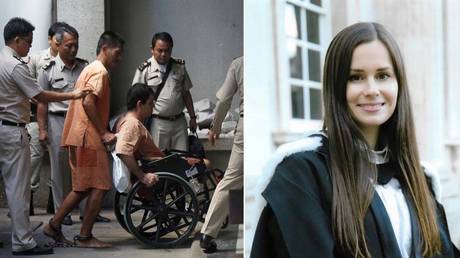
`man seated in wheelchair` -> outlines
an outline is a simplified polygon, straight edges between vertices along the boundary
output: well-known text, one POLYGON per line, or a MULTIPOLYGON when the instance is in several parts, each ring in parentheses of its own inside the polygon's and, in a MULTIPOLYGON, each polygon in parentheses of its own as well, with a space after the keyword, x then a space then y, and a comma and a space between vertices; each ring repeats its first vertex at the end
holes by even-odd
POLYGON ((154 104, 154 92, 150 87, 144 84, 138 83, 129 88, 127 95, 127 112, 120 117, 115 124, 115 128, 117 139, 115 150, 116 154, 124 163, 132 174, 139 180, 148 187, 153 186, 158 180, 158 176, 150 172, 170 172, 175 173, 181 176, 185 179, 194 175, 190 174, 203 172, 206 168, 205 162, 203 159, 187 156, 187 154, 182 152, 178 153, 173 152, 167 156, 154 144, 153 139, 143 122, 151 116, 154 104), (142 161, 142 166, 139 166, 138 161, 142 161))

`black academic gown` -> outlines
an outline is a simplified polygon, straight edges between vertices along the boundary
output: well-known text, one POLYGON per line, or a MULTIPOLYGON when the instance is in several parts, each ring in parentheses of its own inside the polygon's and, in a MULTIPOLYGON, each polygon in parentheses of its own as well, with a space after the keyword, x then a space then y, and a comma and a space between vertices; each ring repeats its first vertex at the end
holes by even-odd
MULTIPOLYGON (((278 165, 268 186, 262 194, 267 201, 267 205, 262 212, 256 231, 250 258, 286 258, 290 257, 309 258, 349 257, 354 256, 339 250, 331 229, 332 189, 331 178, 328 168, 328 159, 327 138, 321 135, 323 145, 314 150, 296 153, 286 158, 278 165)), ((373 199, 365 218, 365 228, 366 242, 373 258, 401 258, 400 251, 388 216, 383 203, 375 193, 373 199)), ((451 242, 443 207, 437 202, 438 223, 442 244, 442 253, 435 258, 444 258, 459 257, 451 242)), ((423 257, 421 253, 421 246, 417 240, 421 238, 413 206, 408 202, 412 223, 412 251, 411 258, 423 257)), ((377 170, 394 169, 388 162, 385 166, 379 165, 377 170)))

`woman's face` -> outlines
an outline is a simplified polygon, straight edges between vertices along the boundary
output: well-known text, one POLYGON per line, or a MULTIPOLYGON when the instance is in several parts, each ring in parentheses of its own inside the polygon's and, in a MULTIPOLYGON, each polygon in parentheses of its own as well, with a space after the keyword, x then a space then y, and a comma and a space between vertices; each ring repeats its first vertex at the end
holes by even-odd
POLYGON ((391 117, 395 109, 398 95, 398 85, 390 55, 384 44, 378 40, 374 40, 357 46, 354 51, 352 57, 350 71, 346 92, 346 97, 349 110, 360 128, 365 132, 374 132, 391 117))

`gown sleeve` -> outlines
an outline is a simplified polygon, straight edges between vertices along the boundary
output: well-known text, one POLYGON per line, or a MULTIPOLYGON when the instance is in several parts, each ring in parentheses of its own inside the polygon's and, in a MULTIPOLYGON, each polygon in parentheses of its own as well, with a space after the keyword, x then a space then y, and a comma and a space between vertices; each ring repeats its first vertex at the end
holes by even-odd
POLYGON ((271 208, 268 204, 263 210, 257 227, 250 258, 280 258, 289 257, 288 251, 280 230, 278 222, 271 208))
POLYGON ((334 257, 334 241, 331 227, 330 210, 330 178, 324 164, 308 158, 308 156, 295 154, 285 159, 277 168, 272 179, 262 195, 267 201, 267 205, 263 211, 256 230, 251 257, 300 257, 298 258, 334 257))

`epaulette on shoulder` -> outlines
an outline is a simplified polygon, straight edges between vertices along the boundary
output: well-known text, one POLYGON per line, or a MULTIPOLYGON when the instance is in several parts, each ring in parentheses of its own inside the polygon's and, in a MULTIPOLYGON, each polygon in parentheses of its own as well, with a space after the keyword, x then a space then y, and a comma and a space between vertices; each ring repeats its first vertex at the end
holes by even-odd
POLYGON ((76 60, 82 63, 89 64, 89 63, 86 59, 78 58, 77 56, 76 60))
POLYGON ((49 69, 51 67, 56 63, 54 62, 56 61, 52 60, 41 67, 43 68, 41 69, 45 70, 49 69))
POLYGON ((12 56, 23 64, 27 64, 27 62, 26 62, 21 58, 17 56, 14 55, 12 56))
POLYGON ((173 60, 173 61, 179 64, 184 65, 185 64, 185 60, 181 59, 177 59, 175 58, 171 60, 173 60))
POLYGON ((142 73, 143 70, 151 65, 151 62, 147 60, 146 60, 138 67, 139 71, 141 71, 142 73))

